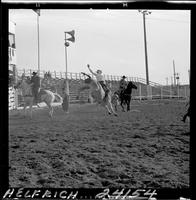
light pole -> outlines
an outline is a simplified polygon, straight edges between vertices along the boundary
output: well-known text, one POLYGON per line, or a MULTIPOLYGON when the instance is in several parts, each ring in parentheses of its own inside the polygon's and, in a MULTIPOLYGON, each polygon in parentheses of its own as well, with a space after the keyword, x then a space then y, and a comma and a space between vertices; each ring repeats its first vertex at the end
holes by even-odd
POLYGON ((143 17, 144 34, 144 40, 145 54, 145 58, 146 72, 146 84, 149 85, 149 78, 148 65, 148 61, 147 48, 146 33, 146 18, 145 16, 150 14, 152 13, 147 10, 139 10, 140 13, 142 13, 143 17))
POLYGON ((188 70, 189 82, 189 87, 190 85, 190 79, 191 73, 190 75, 190 70, 188 70))
POLYGON ((37 37, 38 45, 37 43, 38 49, 38 75, 40 75, 40 49, 39 34, 39 23, 40 9, 33 9, 33 11, 37 13, 37 37))
POLYGON ((146 74, 146 78, 147 92, 147 96, 150 100, 152 97, 152 93, 151 88, 149 84, 149 78, 148 63, 148 59, 147 48, 146 33, 146 15, 148 15, 152 13, 147 10, 139 10, 140 13, 142 13, 143 17, 144 34, 144 40, 145 54, 145 58, 146 74))
POLYGON ((175 61, 173 59, 173 66, 174 78, 174 86, 176 86, 176 78, 175 65, 175 61))
POLYGON ((177 86, 181 85, 180 84, 179 80, 180 78, 179 73, 176 73, 177 86))
POLYGON ((64 85, 65 83, 65 88, 63 102, 62 106, 64 111, 67 113, 68 113, 69 107, 69 87, 68 72, 67 56, 67 47, 69 46, 69 42, 67 41, 75 42, 75 35, 74 37, 75 31, 73 30, 69 32, 64 32, 65 34, 65 44, 64 42, 65 48, 65 65, 66 71, 65 80, 64 85), (66 37, 66 34, 68 34, 72 37, 68 38, 66 37))

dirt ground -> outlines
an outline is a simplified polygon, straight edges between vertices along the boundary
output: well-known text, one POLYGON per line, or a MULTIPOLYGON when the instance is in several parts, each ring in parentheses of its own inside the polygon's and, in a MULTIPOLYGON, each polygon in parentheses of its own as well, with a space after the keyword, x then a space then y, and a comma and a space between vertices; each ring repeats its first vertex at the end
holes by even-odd
POLYGON ((189 149, 190 129, 189 122, 183 123, 181 119, 186 110, 185 101, 179 100, 157 100, 155 101, 132 101, 130 112, 122 112, 119 107, 118 117, 108 115, 104 108, 98 107, 94 104, 70 105, 70 114, 65 114, 60 107, 54 107, 54 117, 51 121, 49 117, 47 108, 39 109, 35 108, 33 114, 33 120, 28 117, 24 117, 21 111, 12 111, 9 116, 9 181, 10 187, 38 187, 67 188, 71 187, 80 188, 90 188, 107 187, 142 188, 146 187, 161 188, 165 187, 174 188, 189 188, 189 169, 190 153, 189 149))

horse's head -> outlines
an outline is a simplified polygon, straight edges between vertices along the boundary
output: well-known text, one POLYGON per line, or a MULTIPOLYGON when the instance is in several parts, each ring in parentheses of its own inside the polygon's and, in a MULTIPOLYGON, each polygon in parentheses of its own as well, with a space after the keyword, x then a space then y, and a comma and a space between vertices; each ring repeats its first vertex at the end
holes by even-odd
POLYGON ((130 81, 127 86, 127 89, 132 89, 130 88, 137 89, 137 86, 135 84, 134 85, 132 81, 130 81))
POLYGON ((87 84, 90 84, 92 81, 92 79, 90 77, 86 79, 83 81, 87 84))

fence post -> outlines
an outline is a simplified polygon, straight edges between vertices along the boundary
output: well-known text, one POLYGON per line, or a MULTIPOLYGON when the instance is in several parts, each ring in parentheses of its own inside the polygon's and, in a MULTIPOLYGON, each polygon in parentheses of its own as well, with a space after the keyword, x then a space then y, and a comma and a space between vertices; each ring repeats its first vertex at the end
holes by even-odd
POLYGON ((141 94, 142 96, 141 88, 141 84, 139 84, 139 98, 141 102, 142 99, 141 94))
POLYGON ((54 77, 56 80, 56 71, 54 71, 54 77))
POLYGON ((187 96, 186 85, 184 88, 185 98, 187 98, 187 96))
POLYGON ((147 93, 147 99, 151 100, 152 98, 152 89, 150 85, 146 85, 147 93))
POLYGON ((177 88, 178 96, 178 100, 180 97, 180 88, 178 84, 177 88))
POLYGON ((170 85, 170 100, 172 97, 172 85, 170 85))
POLYGON ((161 100, 163 97, 163 89, 161 85, 161 100))

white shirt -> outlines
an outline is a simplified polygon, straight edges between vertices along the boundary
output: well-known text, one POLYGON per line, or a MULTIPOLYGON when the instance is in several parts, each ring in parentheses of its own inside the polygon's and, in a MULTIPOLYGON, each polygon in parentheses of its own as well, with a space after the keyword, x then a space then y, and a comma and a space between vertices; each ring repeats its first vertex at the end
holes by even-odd
POLYGON ((95 75, 98 82, 101 81, 103 81, 105 84, 105 79, 103 75, 101 74, 97 74, 95 75))

